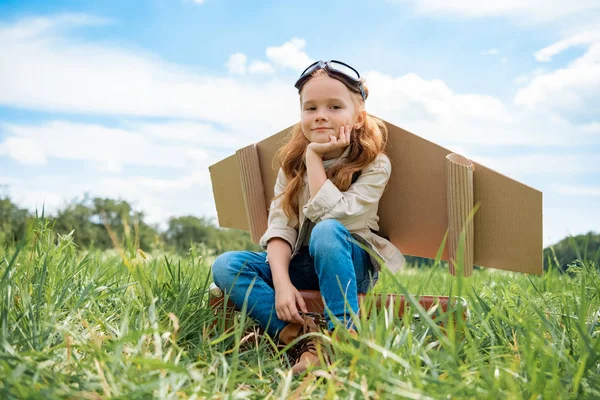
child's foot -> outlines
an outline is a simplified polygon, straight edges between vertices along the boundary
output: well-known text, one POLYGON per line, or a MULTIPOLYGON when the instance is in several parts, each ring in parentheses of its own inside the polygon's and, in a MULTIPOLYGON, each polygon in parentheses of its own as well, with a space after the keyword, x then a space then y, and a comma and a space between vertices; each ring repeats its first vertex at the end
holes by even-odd
MULTIPOLYGON (((329 362, 329 358, 319 337, 311 336, 301 340, 288 351, 293 363, 292 371, 295 375, 303 372, 310 366, 319 366, 329 362)), ((298 323, 290 323, 279 333, 279 340, 286 345, 292 342, 302 335, 315 332, 320 333, 320 330, 312 316, 303 316, 304 321, 302 324, 298 323)))

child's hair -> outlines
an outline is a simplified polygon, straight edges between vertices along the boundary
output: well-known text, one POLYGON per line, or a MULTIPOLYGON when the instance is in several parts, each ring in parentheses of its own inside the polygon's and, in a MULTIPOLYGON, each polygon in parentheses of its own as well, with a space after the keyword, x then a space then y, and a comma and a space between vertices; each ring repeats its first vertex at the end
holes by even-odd
MULTIPOLYGON (((350 187, 353 174, 358 171, 362 171, 365 167, 375 160, 378 154, 384 152, 387 141, 388 132, 384 122, 377 117, 367 114, 364 123, 360 129, 353 131, 347 161, 336 165, 327 171, 327 178, 341 191, 346 191, 350 187)), ((301 122, 292 127, 286 144, 277 152, 276 157, 288 180, 288 185, 283 194, 282 208, 288 217, 294 215, 298 218, 298 196, 304 184, 303 176, 306 171, 305 154, 309 142, 303 134, 301 122)), ((356 109, 359 111, 365 108, 364 100, 359 93, 350 90, 350 94, 356 109)), ((313 72, 311 79, 324 73, 323 68, 313 72)), ((363 79, 363 84, 367 98, 369 93, 363 79)), ((300 92, 300 102, 302 94, 300 92)))

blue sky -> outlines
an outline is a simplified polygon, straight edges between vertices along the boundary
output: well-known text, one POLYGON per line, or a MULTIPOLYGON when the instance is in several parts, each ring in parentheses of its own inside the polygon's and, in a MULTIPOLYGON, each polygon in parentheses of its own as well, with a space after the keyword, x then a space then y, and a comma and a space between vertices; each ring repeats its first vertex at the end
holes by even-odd
POLYGON ((600 230, 600 76, 600 3, 596 0, 577 1, 537 0, 482 2, 474 0, 425 0, 331 1, 312 6, 305 2, 258 2, 209 0, 87 1, 0 1, 0 183, 16 202, 31 209, 44 205, 52 211, 85 194, 124 198, 146 213, 149 222, 163 224, 172 215, 216 216, 207 167, 239 148, 274 133, 298 121, 297 93, 292 84, 305 66, 316 59, 341 59, 356 67, 365 77, 370 90, 367 111, 544 192, 544 246, 554 243, 568 235, 600 230))

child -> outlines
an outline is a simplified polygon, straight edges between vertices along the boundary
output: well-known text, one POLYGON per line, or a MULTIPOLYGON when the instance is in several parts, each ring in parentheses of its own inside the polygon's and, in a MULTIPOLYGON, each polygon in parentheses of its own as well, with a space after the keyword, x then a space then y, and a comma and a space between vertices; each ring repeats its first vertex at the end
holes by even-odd
MULTIPOLYGON (((287 344, 303 333, 318 330, 313 320, 300 312, 308 312, 299 290, 320 290, 326 309, 327 330, 333 330, 335 322, 341 322, 349 329, 355 329, 350 314, 359 312, 358 293, 366 293, 378 279, 379 265, 357 242, 376 252, 393 272, 404 264, 404 257, 390 242, 378 235, 378 205, 391 173, 390 159, 383 153, 387 137, 387 129, 382 121, 366 113, 365 106, 368 90, 358 72, 347 64, 333 60, 313 63, 302 73, 295 86, 299 91, 302 121, 293 127, 288 143, 278 152, 280 167, 269 212, 267 230, 260 240, 260 245, 267 252, 227 252, 219 256, 213 264, 213 276, 216 285, 229 294, 231 299, 240 309, 246 300, 250 316, 256 319, 266 332, 287 344)), ((313 340, 305 343, 293 368, 294 372, 304 371, 308 365, 319 363, 313 340)))

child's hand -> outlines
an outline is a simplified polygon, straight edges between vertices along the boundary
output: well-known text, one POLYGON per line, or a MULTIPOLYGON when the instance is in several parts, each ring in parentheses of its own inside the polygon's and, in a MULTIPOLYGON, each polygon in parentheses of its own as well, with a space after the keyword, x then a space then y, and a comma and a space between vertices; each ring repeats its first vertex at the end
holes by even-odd
POLYGON ((319 143, 313 142, 308 145, 307 148, 317 154, 321 156, 327 153, 340 149, 347 147, 350 143, 351 129, 349 125, 345 125, 340 128, 339 138, 337 138, 333 135, 330 135, 330 141, 327 143, 319 143))
POLYGON ((299 313, 298 308, 303 312, 307 312, 306 305, 302 296, 293 284, 291 282, 282 287, 278 287, 275 292, 275 305, 277 316, 280 320, 290 322, 302 323, 303 319, 299 313))

